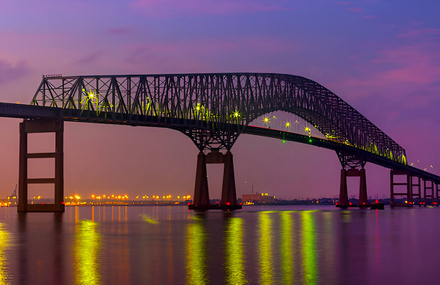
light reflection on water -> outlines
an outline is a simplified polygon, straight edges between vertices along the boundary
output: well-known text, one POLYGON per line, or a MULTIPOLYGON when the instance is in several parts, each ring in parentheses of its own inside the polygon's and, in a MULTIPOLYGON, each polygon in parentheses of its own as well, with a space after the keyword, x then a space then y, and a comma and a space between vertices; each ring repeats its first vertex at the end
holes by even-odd
POLYGON ((10 245, 11 240, 9 232, 7 230, 6 231, 3 223, 0 223, 0 284, 10 284, 12 280, 11 279, 11 275, 9 271, 8 270, 8 260, 5 251, 10 245))
POLYGON ((313 211, 302 211, 301 214, 302 232, 301 230, 302 238, 302 246, 303 268, 304 274, 305 284, 317 284, 317 258, 316 254, 315 241, 316 237, 314 219, 313 215, 313 211))
POLYGON ((261 212, 259 215, 260 222, 259 225, 259 237, 260 237, 259 241, 260 273, 260 284, 273 284, 272 278, 274 274, 272 266, 272 236, 271 225, 272 221, 271 219, 270 212, 261 212))
POLYGON ((74 250, 73 250, 75 257, 75 284, 100 284, 99 261, 99 255, 101 244, 100 235, 97 229, 99 224, 90 220, 81 220, 76 223, 76 229, 74 250))
POLYGON ((67 207, 65 214, 40 213, 16 214, 16 208, 0 209, 0 284, 13 284, 426 284, 437 279, 437 265, 440 261, 440 253, 437 249, 440 229, 434 226, 440 212, 440 208, 388 209, 381 211, 359 210, 341 211, 332 207, 251 207, 232 213, 212 211, 201 213, 190 212, 184 207, 140 207, 108 206, 104 207, 67 207))
POLYGON ((280 213, 281 215, 281 245, 280 252, 281 250, 282 276, 283 274, 282 281, 283 284, 293 284, 294 268, 293 258, 296 254, 295 250, 293 246, 296 242, 295 237, 292 233, 293 229, 293 221, 291 216, 291 212, 285 211, 280 213))
POLYGON ((243 236, 243 219, 236 217, 231 217, 226 220, 225 243, 225 257, 226 283, 229 284, 237 284, 235 285, 247 284, 247 281, 245 277, 244 263, 243 236))
POLYGON ((187 244, 186 254, 187 260, 186 264, 187 274, 187 284, 209 284, 209 278, 208 280, 206 261, 207 257, 206 248, 206 235, 203 218, 196 216, 194 217, 195 223, 188 224, 187 231, 187 238, 186 236, 187 244))

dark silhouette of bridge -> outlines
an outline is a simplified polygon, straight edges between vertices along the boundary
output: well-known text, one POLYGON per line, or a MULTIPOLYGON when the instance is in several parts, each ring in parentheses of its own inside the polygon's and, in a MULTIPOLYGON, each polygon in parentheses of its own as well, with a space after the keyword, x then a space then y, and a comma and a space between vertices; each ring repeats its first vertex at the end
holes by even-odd
POLYGON ((70 121, 170 128, 181 132, 190 138, 200 151, 198 156, 194 198, 191 208, 202 209, 217 207, 210 205, 206 167, 210 163, 224 163, 224 173, 220 208, 228 209, 241 208, 237 204, 232 153, 231 149, 240 134, 244 133, 275 138, 309 144, 335 150, 342 165, 339 204, 343 207, 349 206, 347 191, 347 176, 356 176, 360 178, 359 206, 368 206, 365 168, 366 162, 374 163, 391 169, 390 176, 391 205, 395 207, 394 196, 406 196, 408 206, 413 205, 413 197, 418 197, 419 204, 428 202, 438 204, 440 177, 408 165, 405 150, 387 135, 352 107, 325 87, 304 77, 280 74, 254 73, 218 73, 212 74, 191 74, 72 76, 45 75, 30 105, 0 103, 0 116, 23 118, 20 128, 19 211, 64 211, 63 198, 63 121, 70 121), (289 112, 299 116, 322 133, 326 138, 318 138, 292 132, 287 128, 283 131, 248 125, 256 118, 275 111, 289 112), (55 203, 51 205, 27 205, 27 186, 33 183, 55 183, 55 203), (56 149, 54 153, 27 153, 27 134, 35 132, 56 132, 56 149), (29 178, 27 174, 27 159, 55 157, 55 178, 29 178), (394 182, 395 175, 406 175, 406 182, 398 183, 394 182), (404 186, 405 190, 401 193, 395 190, 404 186))

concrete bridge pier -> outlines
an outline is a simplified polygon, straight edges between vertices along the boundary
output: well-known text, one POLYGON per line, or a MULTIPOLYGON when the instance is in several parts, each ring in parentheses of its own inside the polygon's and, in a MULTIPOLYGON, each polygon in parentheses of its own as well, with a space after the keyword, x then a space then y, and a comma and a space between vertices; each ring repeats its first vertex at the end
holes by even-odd
POLYGON ((347 207, 351 206, 348 200, 347 181, 347 177, 360 177, 359 196, 359 207, 367 207, 368 205, 367 191, 366 182, 366 174, 364 168, 360 169, 352 168, 347 170, 345 169, 341 169, 341 178, 340 189, 339 202, 338 207, 347 207))
POLYGON ((211 209, 236 209, 241 208, 241 205, 237 205, 233 160, 232 152, 228 151, 224 154, 216 149, 205 155, 202 151, 198 154, 196 176, 193 204, 189 205, 190 209, 202 210, 211 209), (222 162, 224 165, 224 172, 222 188, 222 196, 220 205, 211 205, 209 201, 208 181, 207 178, 206 164, 217 164, 222 162))
POLYGON ((390 207, 392 208, 396 206, 411 207, 414 205, 414 197, 418 197, 418 202, 421 206, 423 202, 422 200, 420 188, 421 185, 420 178, 416 176, 413 176, 411 172, 409 171, 396 170, 392 169, 390 172, 390 207), (404 196, 406 196, 406 203, 399 202, 401 203, 396 202, 395 196, 397 196, 397 199, 401 199, 404 196), (397 182, 396 176, 403 176, 404 178, 397 182), (416 187, 417 192, 413 191, 416 187), (414 182, 414 177, 416 179, 414 182))
POLYGON ((64 128, 63 120, 36 119, 34 120, 24 120, 20 125, 19 167, 19 184, 18 203, 17 212, 64 212, 65 206, 63 202, 64 193, 63 166, 63 136, 64 128), (28 133, 49 133, 54 131, 55 135, 55 151, 48 153, 28 153, 28 133), (55 177, 43 178, 28 178, 28 159, 36 159, 38 158, 54 158, 55 166, 55 177), (54 184, 54 204, 28 204, 28 184, 54 184))
POLYGON ((196 176, 194 196, 193 201, 193 205, 200 207, 205 207, 210 205, 209 199, 208 182, 207 178, 206 161, 206 155, 201 151, 198 155, 197 161, 196 176))
POLYGON ((223 158, 224 166, 224 172, 222 190, 222 195, 221 204, 223 205, 232 206, 236 206, 237 204, 235 181, 233 162, 233 157, 231 152, 227 151, 223 158))

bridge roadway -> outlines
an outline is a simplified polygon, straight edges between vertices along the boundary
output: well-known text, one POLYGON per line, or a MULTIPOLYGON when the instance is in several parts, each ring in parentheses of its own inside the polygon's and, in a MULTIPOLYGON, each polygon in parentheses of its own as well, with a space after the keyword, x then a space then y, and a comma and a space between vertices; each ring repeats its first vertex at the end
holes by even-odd
MULTIPOLYGON (((112 116, 105 117, 104 113, 100 116, 96 116, 96 113, 85 110, 68 110, 60 108, 38 106, 0 102, 0 117, 4 117, 30 119, 39 119, 43 118, 52 119, 61 119, 65 121, 98 123, 137 126, 162 127, 171 128, 184 126, 187 119, 169 118, 163 118, 159 121, 156 116, 116 114, 116 116, 112 116)), ((242 133, 247 134, 274 138, 280 140, 293 141, 338 151, 342 151, 364 157, 368 162, 399 171, 408 171, 413 175, 440 185, 440 176, 428 172, 414 167, 397 162, 386 157, 369 152, 352 146, 328 139, 324 139, 280 130, 250 126, 246 126, 242 133)), ((207 122, 200 121, 200 126, 207 122)), ((194 125, 192 121, 187 125, 194 125)))

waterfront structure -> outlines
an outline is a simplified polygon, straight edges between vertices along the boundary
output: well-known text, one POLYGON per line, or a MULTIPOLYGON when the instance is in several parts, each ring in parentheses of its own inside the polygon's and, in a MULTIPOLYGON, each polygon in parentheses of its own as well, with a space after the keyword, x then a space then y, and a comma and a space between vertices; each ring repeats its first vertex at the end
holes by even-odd
POLYGON ((356 176, 360 178, 359 206, 367 206, 367 196, 365 162, 371 162, 391 169, 391 176, 407 174, 406 192, 398 193, 393 190, 399 185, 391 181, 390 186, 392 206, 394 195, 406 195, 409 201, 413 195, 413 177, 421 178, 425 183, 425 196, 438 203, 440 177, 408 165, 405 150, 398 144, 347 103, 325 87, 307 78, 292 75, 260 73, 212 73, 208 74, 118 75, 78 76, 49 75, 44 77, 31 102, 32 106, 0 103, 0 116, 24 118, 20 128, 20 166, 19 211, 63 211, 63 149, 63 121, 70 121, 172 128, 190 137, 199 151, 192 209, 210 209, 206 164, 213 163, 224 164, 221 208, 238 208, 236 197, 234 171, 231 149, 240 134, 244 133, 304 143, 335 150, 342 165, 339 201, 339 206, 348 207, 347 176, 356 176), (324 135, 325 139, 311 136, 310 129, 301 134, 293 133, 287 123, 284 130, 248 126, 255 118, 274 111, 283 111, 293 113, 307 121, 324 135), (33 183, 55 183, 55 206, 47 206, 36 209, 25 205, 27 198, 27 185, 33 183), (57 150, 53 153, 27 153, 27 132, 55 132, 57 150), (56 173, 54 178, 28 179, 26 170, 27 159, 55 157, 56 173))
POLYGON ((273 203, 276 201, 276 197, 274 196, 272 196, 267 193, 263 193, 259 194, 258 193, 254 194, 246 194, 242 195, 242 200, 244 204, 263 203, 273 203))

